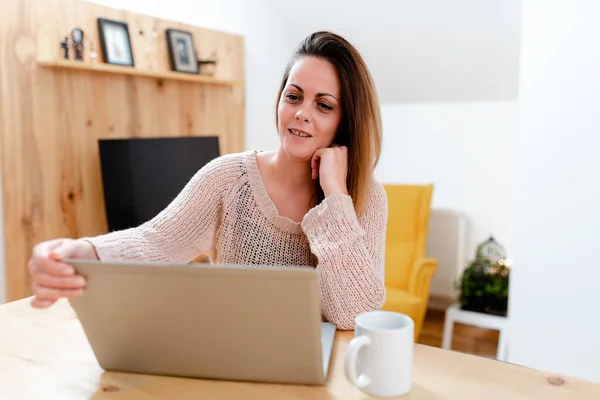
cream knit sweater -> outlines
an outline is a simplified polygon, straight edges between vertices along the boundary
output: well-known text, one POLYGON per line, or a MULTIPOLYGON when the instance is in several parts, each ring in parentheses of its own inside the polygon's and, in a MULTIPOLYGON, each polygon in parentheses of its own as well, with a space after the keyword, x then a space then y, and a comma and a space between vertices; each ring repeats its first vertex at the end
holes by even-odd
POLYGON ((168 207, 151 220, 137 227, 88 238, 95 247, 100 260, 155 262, 189 262, 202 254, 208 255, 214 264, 230 264, 316 267, 320 283, 322 312, 324 317, 341 329, 353 329, 355 317, 362 312, 380 309, 385 299, 384 272, 384 256, 387 215, 387 199, 383 187, 373 179, 369 200, 363 217, 358 221, 350 195, 332 195, 308 212, 300 223, 279 215, 264 186, 256 161, 256 150, 220 156, 200 169, 168 207))

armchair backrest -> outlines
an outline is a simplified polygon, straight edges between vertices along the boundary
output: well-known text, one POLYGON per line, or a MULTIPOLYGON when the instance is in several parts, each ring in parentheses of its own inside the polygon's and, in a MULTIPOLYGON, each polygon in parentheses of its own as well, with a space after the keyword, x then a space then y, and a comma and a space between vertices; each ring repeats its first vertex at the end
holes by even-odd
POLYGON ((433 185, 410 185, 386 184, 385 188, 388 200, 388 217, 385 261, 386 285, 404 289, 408 288, 410 273, 415 261, 425 257, 428 227, 433 189, 433 185))

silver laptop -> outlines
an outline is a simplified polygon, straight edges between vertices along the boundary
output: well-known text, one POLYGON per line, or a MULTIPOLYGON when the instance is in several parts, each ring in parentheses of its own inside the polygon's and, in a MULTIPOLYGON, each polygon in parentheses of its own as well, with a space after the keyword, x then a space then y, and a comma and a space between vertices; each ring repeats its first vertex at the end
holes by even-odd
POLYGON ((87 277, 87 286, 83 296, 70 301, 76 312, 100 366, 107 371, 112 371, 229 380, 314 385, 323 385, 327 379, 336 329, 334 325, 322 322, 318 280, 313 268, 249 267, 230 265, 190 264, 149 264, 119 263, 82 260, 66 260, 81 274, 87 277))

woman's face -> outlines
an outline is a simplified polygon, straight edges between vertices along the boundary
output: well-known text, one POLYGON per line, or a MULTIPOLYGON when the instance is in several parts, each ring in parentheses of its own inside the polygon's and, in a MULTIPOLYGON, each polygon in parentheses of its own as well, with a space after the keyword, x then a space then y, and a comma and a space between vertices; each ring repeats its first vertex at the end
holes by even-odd
POLYGON ((317 149, 329 147, 333 142, 342 116, 340 92, 340 86, 335 68, 327 61, 314 57, 302 57, 292 67, 278 105, 278 129, 281 141, 281 145, 286 154, 292 158, 300 160, 309 160, 317 149))

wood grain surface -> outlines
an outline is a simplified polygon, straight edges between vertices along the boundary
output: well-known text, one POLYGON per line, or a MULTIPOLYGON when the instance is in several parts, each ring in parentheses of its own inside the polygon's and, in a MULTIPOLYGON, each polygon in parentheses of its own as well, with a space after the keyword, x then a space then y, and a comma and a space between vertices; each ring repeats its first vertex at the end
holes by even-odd
POLYGON ((38 61, 38 67, 60 69, 76 70, 97 73, 141 76, 166 80, 170 80, 194 82, 226 86, 240 85, 241 82, 234 81, 216 78, 212 76, 185 73, 169 71, 163 71, 141 70, 129 67, 112 65, 103 63, 94 64, 84 63, 68 60, 61 60, 57 61, 38 61))
MULTIPOLYGON (((337 331, 330 373, 326 385, 313 387, 298 385, 266 384, 156 376, 105 371, 98 365, 77 316, 67 301, 62 300, 50 308, 42 310, 30 308, 28 298, 0 306, 0 399, 59 399, 63 400, 96 399, 127 399, 133 400, 176 399, 180 400, 193 399, 333 399, 346 400, 371 398, 351 385, 344 375, 344 358, 347 345, 354 335, 352 331, 337 331)), ((406 400, 452 400, 456 399, 515 400, 556 400, 560 399, 595 400, 600 399, 600 384, 559 376, 489 359, 416 344, 414 349, 413 384, 411 392, 399 399, 406 400)))
POLYGON ((244 79, 244 37, 146 16, 76 0, 3 0, 0 15, 0 155, 4 220, 4 235, 7 302, 31 295, 30 280, 26 267, 33 246, 41 241, 57 237, 78 237, 106 233, 106 225, 97 141, 102 138, 197 136, 219 136, 222 154, 245 150, 244 79), (46 67, 62 59, 61 40, 75 27, 81 27, 86 35, 84 64, 88 62, 91 44, 101 57, 96 21, 98 16, 128 22, 134 54, 135 68, 146 75, 154 73, 169 76, 170 67, 164 30, 171 27, 193 32, 199 59, 214 58, 218 60, 215 79, 239 83, 235 85, 215 85, 211 83, 183 81, 144 76, 99 73, 95 71, 46 67))

